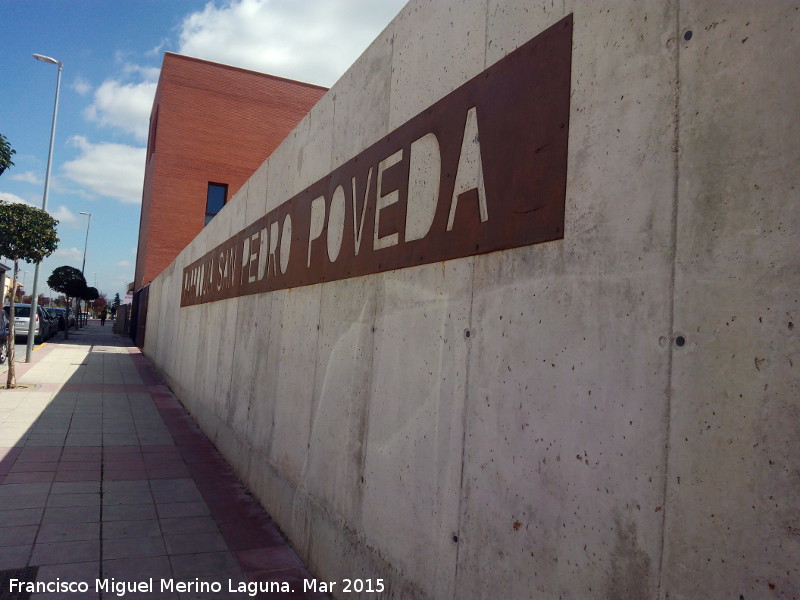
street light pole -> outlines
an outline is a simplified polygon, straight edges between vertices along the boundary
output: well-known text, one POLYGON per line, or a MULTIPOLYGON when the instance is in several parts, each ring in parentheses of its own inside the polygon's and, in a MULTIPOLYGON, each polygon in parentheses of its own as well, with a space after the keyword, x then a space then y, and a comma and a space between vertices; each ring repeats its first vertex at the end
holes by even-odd
POLYGON ((88 240, 89 230, 91 219, 91 213, 85 212, 80 212, 81 215, 84 215, 89 217, 87 221, 87 225, 85 239, 85 245, 84 249, 82 266, 81 270, 81 274, 85 276, 84 272, 86 259, 86 253, 88 245, 88 240))
MULTIPOLYGON (((63 63, 53 58, 38 54, 33 54, 34 58, 40 61, 58 65, 57 80, 51 130, 51 134, 44 186, 42 209, 47 211, 47 204, 53 152, 61 76, 63 67, 63 63)), ((35 322, 37 315, 38 293, 37 288, 40 263, 38 261, 35 265, 34 278, 32 286, 32 294, 27 343, 26 354, 26 362, 31 363, 34 341, 35 322)))
MULTIPOLYGON (((85 270, 86 255, 88 244, 88 238, 91 219, 91 213, 85 212, 80 212, 80 214, 88 216, 87 225, 83 258, 82 266, 81 270, 81 274, 85 276, 84 270, 85 270)), ((78 299, 78 324, 80 325, 81 320, 80 299, 78 299)))

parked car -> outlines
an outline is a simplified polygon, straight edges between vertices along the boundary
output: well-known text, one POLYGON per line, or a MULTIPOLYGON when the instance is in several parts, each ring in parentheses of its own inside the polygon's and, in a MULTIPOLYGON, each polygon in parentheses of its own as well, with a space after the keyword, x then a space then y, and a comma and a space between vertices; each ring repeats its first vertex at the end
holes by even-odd
POLYGON ((60 329, 59 324, 59 316, 56 312, 54 308, 50 307, 43 307, 45 312, 49 318, 50 324, 50 337, 54 336, 60 329))
POLYGON ((55 314, 58 330, 65 330, 66 326, 66 309, 58 307, 56 307, 49 309, 55 314))
MULTIPOLYGON (((15 304, 14 323, 16 337, 23 337, 27 338, 28 334, 29 322, 31 312, 31 308, 30 304, 15 304)), ((51 330, 51 322, 44 311, 43 307, 37 305, 37 314, 35 319, 34 334, 34 343, 39 344, 50 336, 51 330)), ((10 314, 10 306, 4 306, 3 310, 8 317, 10 314)))
POLYGON ((57 316, 58 320, 58 330, 64 330, 67 322, 71 328, 75 325, 75 319, 73 311, 70 309, 59 307, 53 307, 51 310, 55 312, 57 316))
POLYGON ((7 341, 9 330, 9 321, 5 311, 0 311, 0 364, 5 363, 7 359, 7 341))

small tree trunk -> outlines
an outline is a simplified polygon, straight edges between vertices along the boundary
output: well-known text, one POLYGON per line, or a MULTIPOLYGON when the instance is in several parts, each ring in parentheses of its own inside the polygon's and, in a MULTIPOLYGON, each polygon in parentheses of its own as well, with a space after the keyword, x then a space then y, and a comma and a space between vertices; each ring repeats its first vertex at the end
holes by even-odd
POLYGON ((15 298, 18 285, 18 259, 14 259, 14 276, 10 301, 9 316, 8 358, 8 366, 6 388, 11 389, 15 388, 16 383, 15 370, 15 302, 15 298))
POLYGON ((66 298, 65 319, 65 335, 64 339, 68 341, 69 320, 68 315, 69 311, 71 308, 70 300, 67 296, 66 298))

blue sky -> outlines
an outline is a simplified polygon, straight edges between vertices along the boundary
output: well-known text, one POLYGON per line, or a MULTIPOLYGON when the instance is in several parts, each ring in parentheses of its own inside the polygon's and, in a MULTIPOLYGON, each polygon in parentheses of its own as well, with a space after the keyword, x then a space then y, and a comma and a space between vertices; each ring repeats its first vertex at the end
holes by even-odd
MULTIPOLYGON (((91 213, 85 271, 86 281, 112 299, 117 292, 124 298, 127 283, 133 280, 137 242, 147 129, 159 69, 165 50, 330 87, 401 9, 406 0, 217 0, 210 2, 171 0, 0 0, 0 29, 3 41, 3 60, 0 64, 0 131, 16 151, 13 160, 16 165, 0 176, 0 199, 42 205, 43 192, 58 66, 34 60, 32 54, 43 54, 63 62, 48 210, 59 222, 59 248, 40 268, 39 290, 47 295, 46 279, 56 266, 69 265, 81 269, 88 218, 80 212, 91 213)), ((20 265, 26 290, 32 287, 33 265, 20 265)))

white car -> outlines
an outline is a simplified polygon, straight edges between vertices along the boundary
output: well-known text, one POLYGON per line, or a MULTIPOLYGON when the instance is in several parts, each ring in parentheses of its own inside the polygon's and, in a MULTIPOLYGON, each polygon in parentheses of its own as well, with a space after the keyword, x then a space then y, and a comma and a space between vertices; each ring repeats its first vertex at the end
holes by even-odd
MULTIPOLYGON (((30 313, 31 308, 30 304, 15 304, 14 319, 15 337, 23 337, 27 338, 28 334, 30 313)), ((37 305, 37 313, 34 331, 34 343, 39 344, 44 340, 49 338, 51 333, 50 328, 50 320, 44 314, 42 307, 37 305)), ((10 305, 2 307, 8 317, 10 315, 10 305)))

